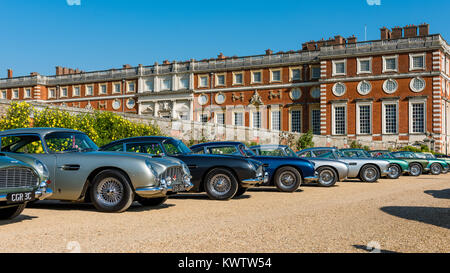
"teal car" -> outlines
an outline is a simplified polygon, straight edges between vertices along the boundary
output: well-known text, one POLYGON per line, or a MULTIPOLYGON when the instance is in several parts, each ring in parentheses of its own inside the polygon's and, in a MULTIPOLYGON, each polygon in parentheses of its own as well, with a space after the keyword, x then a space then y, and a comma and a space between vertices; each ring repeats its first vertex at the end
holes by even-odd
POLYGON ((20 215, 25 208, 27 203, 37 200, 42 200, 48 197, 52 194, 52 190, 47 187, 49 181, 48 178, 48 172, 46 166, 39 161, 24 155, 17 155, 21 159, 10 157, 5 153, 0 153, 0 220, 5 220, 12 219, 20 215))
POLYGON ((387 153, 372 154, 363 149, 343 149, 339 150, 347 157, 366 158, 374 158, 386 160, 390 163, 389 168, 389 172, 387 177, 391 179, 398 179, 402 174, 406 174, 410 171, 408 162, 404 160, 395 158, 387 153))
POLYGON ((437 175, 442 173, 444 174, 448 172, 449 170, 450 165, 449 164, 446 160, 437 158, 432 154, 430 153, 416 153, 417 156, 421 158, 427 159, 429 162, 427 167, 430 169, 430 173, 437 175))

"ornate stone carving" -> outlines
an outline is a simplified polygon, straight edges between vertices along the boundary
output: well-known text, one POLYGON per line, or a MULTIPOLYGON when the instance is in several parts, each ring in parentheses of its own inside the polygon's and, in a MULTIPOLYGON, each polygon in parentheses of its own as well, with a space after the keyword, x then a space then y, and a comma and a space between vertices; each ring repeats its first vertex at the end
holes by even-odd
POLYGON ((89 110, 93 110, 93 108, 90 102, 88 102, 88 103, 85 107, 85 109, 89 110))
POLYGON ((279 90, 278 92, 274 91, 270 91, 269 94, 269 100, 271 100, 275 98, 277 98, 281 99, 281 91, 279 90))
POLYGON ((162 102, 158 102, 159 106, 159 112, 171 112, 173 107, 173 102, 171 101, 160 101, 162 102))
POLYGON ((250 101, 250 105, 263 105, 264 103, 263 104, 262 99, 261 97, 257 91, 256 90, 250 101))
POLYGON ((242 101, 242 102, 244 101, 244 97, 243 93, 240 93, 239 97, 238 95, 237 97, 235 93, 233 93, 232 96, 232 101, 234 102, 238 100, 242 101))
POLYGON ((98 106, 100 110, 106 110, 107 104, 106 106, 106 102, 102 101, 98 103, 98 106))

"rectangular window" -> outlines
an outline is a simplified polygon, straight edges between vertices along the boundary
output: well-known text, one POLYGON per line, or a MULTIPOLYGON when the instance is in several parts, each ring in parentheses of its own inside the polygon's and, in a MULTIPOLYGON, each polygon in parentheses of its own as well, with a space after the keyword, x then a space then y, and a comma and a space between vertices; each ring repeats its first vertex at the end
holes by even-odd
POLYGON ((121 83, 114 83, 113 86, 113 93, 121 93, 121 83))
POLYGON ((261 83, 262 81, 262 72, 258 72, 260 71, 256 72, 253 72, 252 75, 252 83, 261 83))
POLYGON ((271 113, 271 125, 272 130, 275 130, 280 131, 281 129, 281 112, 279 111, 274 111, 272 112, 271 113))
POLYGON ((2 90, 1 93, 1 99, 2 99, 6 100, 7 98, 7 91, 6 90, 2 90))
POLYGON ((233 79, 234 77, 233 82, 233 84, 238 85, 244 84, 243 83, 243 74, 241 73, 235 73, 233 79))
POLYGON ((319 79, 321 76, 321 70, 320 66, 315 66, 311 68, 311 78, 314 79, 319 79))
POLYGON ((291 127, 292 132, 301 133, 302 131, 302 115, 301 110, 295 110, 291 111, 291 127))
POLYGON ((253 128, 261 128, 261 112, 253 112, 253 128))
POLYGON ((79 97, 81 95, 80 88, 79 86, 75 86, 77 87, 73 87, 73 92, 72 96, 75 97, 79 97))
POLYGON ((397 104, 386 104, 385 107, 385 133, 390 134, 397 134, 397 104))
POLYGON ((25 91, 24 98, 31 98, 31 88, 26 88, 25 91))
POLYGON ((101 85, 100 86, 100 94, 107 94, 107 85, 105 84, 101 85))
POLYGON ((147 91, 153 92, 154 90, 154 83, 153 79, 149 80, 146 80, 146 85, 145 83, 146 88, 146 92, 147 91))
POLYGON ((135 83, 133 82, 129 82, 127 88, 127 92, 135 92, 135 83))
POLYGON ((207 87, 209 86, 208 81, 209 81, 209 77, 207 76, 199 76, 199 87, 207 87))
POLYGON ((85 93, 86 91, 86 96, 92 96, 94 92, 94 89, 92 85, 88 85, 87 87, 86 85, 86 89, 85 93))
POLYGON ((338 106, 334 108, 334 133, 336 135, 345 135, 346 133, 346 107, 344 106, 338 106))
POLYGON ((68 95, 68 88, 64 87, 65 88, 61 88, 61 97, 67 97, 68 95))
POLYGON ((271 71, 271 82, 280 82, 281 80, 281 70, 275 70, 271 71))
POLYGON ((292 68, 291 71, 291 81, 297 81, 301 80, 301 69, 299 68, 292 68))
POLYGON ((189 89, 189 83, 190 85, 189 77, 182 77, 180 80, 180 89, 185 90, 189 89))
POLYGON ((167 77, 165 78, 163 78, 161 82, 161 90, 171 90, 172 88, 172 82, 171 78, 167 77))
POLYGON ((359 59, 357 60, 358 62, 357 66, 358 74, 367 73, 371 73, 372 71, 372 59, 370 58, 366 58, 364 59, 359 59))
POLYGON ((313 134, 316 135, 321 135, 321 113, 320 109, 313 109, 311 112, 311 119, 313 134))
POLYGON ((383 72, 396 72, 397 70, 398 65, 397 62, 397 56, 393 56, 389 57, 383 57, 383 72))
POLYGON ((346 60, 341 60, 339 61, 333 61, 333 76, 346 75, 346 60))
POLYGON ((54 88, 50 89, 49 88, 48 96, 49 100, 51 98, 56 98, 56 89, 52 89, 54 88))
POLYGON ((225 113, 216 113, 216 123, 220 125, 225 125, 225 113))
POLYGON ((411 54, 410 57, 410 70, 421 70, 425 69, 425 54, 411 54))
POLYGON ((223 74, 219 75, 217 75, 216 80, 217 80, 216 85, 219 86, 224 86, 225 84, 225 75, 223 74))
POLYGON ((208 114, 201 114, 200 117, 200 121, 203 123, 207 123, 208 121, 208 114))
POLYGON ((359 134, 371 134, 371 106, 369 105, 360 105, 358 106, 359 116, 359 134))
POLYGON ((425 104, 423 103, 414 103, 411 105, 412 111, 412 133, 425 133, 425 104))
POLYGON ((243 113, 241 112, 237 113, 234 113, 234 125, 237 126, 244 126, 244 124, 243 113))

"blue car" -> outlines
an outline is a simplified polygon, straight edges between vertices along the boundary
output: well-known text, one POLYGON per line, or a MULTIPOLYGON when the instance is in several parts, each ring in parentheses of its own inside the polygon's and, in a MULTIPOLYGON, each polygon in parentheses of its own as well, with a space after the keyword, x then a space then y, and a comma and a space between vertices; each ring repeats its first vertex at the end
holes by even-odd
POLYGON ((269 180, 262 185, 269 186, 275 186, 282 192, 295 192, 303 182, 316 182, 318 179, 314 164, 308 160, 297 158, 290 158, 266 156, 258 156, 249 148, 244 144, 240 142, 211 142, 195 145, 189 148, 195 153, 200 154, 233 155, 236 156, 248 157, 259 161, 263 163, 265 168, 269 175, 269 180))

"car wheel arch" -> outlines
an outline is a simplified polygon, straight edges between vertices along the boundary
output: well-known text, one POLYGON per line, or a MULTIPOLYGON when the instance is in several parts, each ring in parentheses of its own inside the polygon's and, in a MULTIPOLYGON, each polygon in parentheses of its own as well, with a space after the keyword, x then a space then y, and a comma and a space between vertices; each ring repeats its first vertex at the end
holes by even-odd
POLYGON ((198 190, 201 192, 204 192, 205 190, 205 181, 206 177, 212 170, 217 169, 224 169, 231 172, 235 177, 239 183, 240 185, 241 183, 241 179, 237 174, 234 169, 231 168, 227 166, 223 166, 217 165, 219 166, 213 166, 208 169, 203 173, 200 185, 198 190))
POLYGON ((89 201, 90 196, 89 192, 91 188, 93 182, 96 176, 100 173, 107 170, 113 170, 117 171, 121 173, 127 178, 127 181, 134 193, 135 190, 133 185, 131 182, 130 175, 122 169, 117 167, 107 166, 108 167, 103 166, 105 167, 100 167, 92 171, 85 182, 82 193, 79 199, 79 201, 85 200, 89 201))
POLYGON ((361 167, 359 172, 359 176, 361 176, 362 173, 361 173, 364 167, 365 168, 367 166, 374 166, 378 171, 381 177, 381 170, 379 166, 373 163, 367 163, 362 166, 361 167))
POLYGON ((304 180, 304 176, 303 172, 300 167, 293 165, 288 164, 286 165, 281 165, 279 166, 275 169, 271 178, 271 182, 269 183, 274 184, 275 175, 279 169, 283 168, 284 167, 291 167, 295 169, 300 173, 302 180, 304 180))
POLYGON ((334 166, 328 165, 324 165, 317 168, 317 170, 320 170, 322 168, 329 168, 335 171, 337 175, 337 180, 340 181, 340 173, 334 166))

